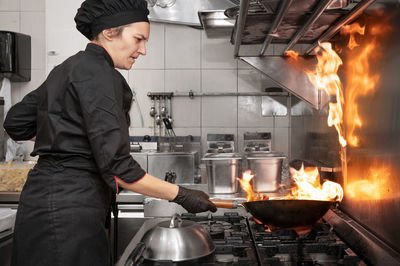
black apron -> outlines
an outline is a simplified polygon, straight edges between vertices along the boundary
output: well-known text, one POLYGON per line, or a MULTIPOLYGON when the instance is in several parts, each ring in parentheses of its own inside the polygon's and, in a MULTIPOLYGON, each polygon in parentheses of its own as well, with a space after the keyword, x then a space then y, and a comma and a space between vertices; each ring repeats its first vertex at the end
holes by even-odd
POLYGON ((91 164, 85 159, 74 158, 58 160, 50 157, 40 158, 37 164, 29 173, 27 181, 21 194, 15 226, 13 246, 12 266, 69 266, 110 265, 109 243, 107 237, 105 224, 109 214, 112 191, 98 175, 96 166, 91 164))

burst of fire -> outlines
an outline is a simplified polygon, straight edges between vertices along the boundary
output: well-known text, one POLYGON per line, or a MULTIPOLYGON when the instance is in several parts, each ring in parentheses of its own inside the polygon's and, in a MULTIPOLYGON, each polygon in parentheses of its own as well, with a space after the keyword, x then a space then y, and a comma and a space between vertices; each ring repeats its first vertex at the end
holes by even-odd
POLYGON ((309 79, 318 89, 323 90, 329 95, 336 95, 336 103, 329 103, 328 127, 334 126, 338 134, 339 142, 344 148, 347 144, 347 143, 344 137, 342 128, 343 118, 343 109, 344 99, 341 81, 337 73, 339 68, 342 64, 342 60, 332 48, 331 42, 320 43, 315 50, 318 62, 314 71, 308 71, 307 74, 309 79))
POLYGON ((253 188, 252 187, 251 181, 254 177, 250 170, 244 172, 242 178, 238 178, 238 180, 243 190, 247 193, 247 197, 246 200, 249 201, 264 200, 268 200, 269 198, 266 194, 262 194, 258 192, 254 192, 253 188))
POLYGON ((390 177, 390 168, 382 166, 380 167, 371 167, 366 178, 352 182, 346 186, 346 192, 350 197, 360 199, 362 200, 373 199, 375 200, 384 198, 388 194, 386 190, 387 186, 387 181, 390 177))
MULTIPOLYGON (((372 38, 368 38, 364 44, 356 50, 349 53, 348 59, 346 66, 346 74, 347 78, 346 87, 346 101, 345 118, 346 124, 346 135, 349 145, 355 147, 359 146, 359 139, 355 133, 356 129, 362 127, 363 123, 359 113, 358 105, 358 101, 361 96, 365 96, 372 93, 375 89, 380 78, 378 74, 371 74, 371 63, 378 60, 381 53, 376 36, 386 33, 390 30, 390 27, 385 24, 387 22, 383 21, 381 23, 373 26, 368 30, 372 38)), ((364 29, 361 30, 358 23, 353 24, 348 26, 348 31, 341 32, 345 34, 348 33, 353 34, 354 39, 354 33, 364 34, 364 29)), ((351 43, 352 38, 351 36, 348 45, 349 49, 354 49, 354 44, 351 43)))
POLYGON ((298 199, 319 200, 323 200, 327 201, 336 200, 341 201, 343 198, 343 190, 340 184, 330 181, 325 181, 321 186, 319 172, 317 167, 309 167, 305 168, 302 166, 300 170, 292 169, 293 173, 293 178, 296 184, 296 186, 292 188, 290 195, 289 195, 284 198, 291 199, 298 199))
POLYGON ((361 35, 364 35, 365 31, 365 26, 363 27, 361 27, 359 23, 355 23, 353 24, 344 26, 341 30, 341 34, 346 35, 346 34, 350 34, 348 45, 347 45, 350 50, 354 49, 354 48, 359 46, 359 45, 356 41, 355 34, 357 33, 361 35))
POLYGON ((295 60, 297 60, 299 55, 299 53, 295 51, 291 50, 287 50, 289 51, 286 51, 285 55, 295 60))
MULTIPOLYGON (((283 198, 288 199, 297 199, 320 200, 329 201, 336 200, 341 201, 343 197, 343 191, 340 184, 333 182, 329 181, 325 181, 321 186, 320 181, 320 177, 318 169, 319 168, 313 167, 304 168, 303 165, 300 170, 291 169, 293 172, 293 178, 296 184, 296 186, 292 188, 291 193, 283 198)), ((251 182, 254 176, 250 171, 246 171, 241 179, 238 179, 242 188, 247 194, 246 201, 268 200, 269 198, 267 195, 256 192, 253 189, 251 182)))

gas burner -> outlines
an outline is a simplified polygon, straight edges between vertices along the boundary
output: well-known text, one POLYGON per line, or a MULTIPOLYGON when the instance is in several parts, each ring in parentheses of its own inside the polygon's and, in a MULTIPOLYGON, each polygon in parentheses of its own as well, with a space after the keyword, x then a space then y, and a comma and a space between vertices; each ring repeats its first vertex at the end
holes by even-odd
POLYGON ((193 260, 180 263, 174 263, 170 261, 145 262, 137 265, 204 265, 208 266, 225 265, 237 266, 246 265, 336 265, 345 265, 354 266, 363 265, 359 258, 335 233, 330 225, 326 223, 317 223, 310 227, 299 227, 286 229, 271 227, 267 228, 263 225, 239 215, 236 211, 218 216, 211 215, 207 216, 199 216, 191 214, 183 214, 181 218, 194 221, 202 225, 210 234, 216 250, 213 254, 199 260, 193 260))

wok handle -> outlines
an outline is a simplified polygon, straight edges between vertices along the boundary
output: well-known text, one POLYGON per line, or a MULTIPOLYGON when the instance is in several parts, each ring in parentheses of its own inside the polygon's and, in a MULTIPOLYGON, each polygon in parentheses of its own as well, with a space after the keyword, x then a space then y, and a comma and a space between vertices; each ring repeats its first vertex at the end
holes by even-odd
POLYGON ((238 203, 234 200, 229 200, 215 199, 211 199, 211 203, 212 201, 216 206, 218 208, 235 209, 238 207, 238 203))

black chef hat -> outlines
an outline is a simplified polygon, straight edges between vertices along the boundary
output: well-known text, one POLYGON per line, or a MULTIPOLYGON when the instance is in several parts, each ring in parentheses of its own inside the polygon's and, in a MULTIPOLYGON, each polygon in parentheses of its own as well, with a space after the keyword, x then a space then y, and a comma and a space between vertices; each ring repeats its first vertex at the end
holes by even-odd
POLYGON ((149 12, 147 8, 147 2, 144 0, 85 0, 79 8, 75 17, 76 27, 82 34, 90 40, 105 29, 116 27, 136 22, 148 22, 148 17, 149 12))

